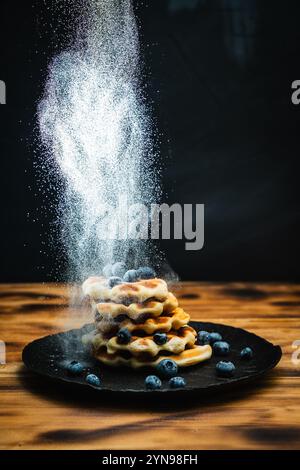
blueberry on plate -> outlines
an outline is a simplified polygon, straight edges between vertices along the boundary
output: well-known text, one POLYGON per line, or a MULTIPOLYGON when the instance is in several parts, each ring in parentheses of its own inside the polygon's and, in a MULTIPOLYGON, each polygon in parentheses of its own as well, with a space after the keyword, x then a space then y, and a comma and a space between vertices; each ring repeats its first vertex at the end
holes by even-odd
POLYGON ((152 390, 156 390, 161 388, 162 384, 161 380, 156 376, 154 375, 150 375, 146 377, 145 382, 146 388, 152 390))
POLYGON ((119 344, 127 344, 130 342, 131 338, 131 334, 127 328, 121 328, 118 333, 117 335, 117 339, 119 344))
POLYGON ((252 359, 253 357, 253 350, 249 347, 245 347, 245 348, 241 350, 240 354, 240 358, 246 360, 252 359))
POLYGON ((178 367, 175 361, 171 359, 163 359, 158 363, 157 368, 158 373, 164 378, 170 378, 176 376, 178 371, 178 367))
POLYGON ((67 367, 68 372, 73 375, 80 375, 83 373, 84 369, 83 365, 79 362, 74 360, 75 361, 70 362, 67 367))
POLYGON ((112 276, 112 265, 110 264, 106 264, 102 271, 102 272, 105 277, 108 278, 111 276, 112 276))
POLYGON ((86 377, 85 381, 91 385, 99 387, 101 385, 101 381, 99 377, 97 375, 93 374, 88 374, 86 377))
POLYGON ((206 345, 210 343, 210 335, 207 331, 201 330, 203 331, 199 331, 197 335, 198 339, 198 344, 201 345, 206 345))
POLYGON ((165 344, 166 343, 168 339, 167 334, 163 333, 156 333, 153 335, 153 339, 156 344, 161 345, 165 344))
POLYGON ((123 281, 128 282, 136 282, 139 278, 137 270, 132 269, 127 271, 126 272, 123 277, 123 281))
POLYGON ((150 267, 144 266, 145 267, 141 267, 137 270, 138 274, 138 277, 141 279, 150 279, 155 278, 156 274, 154 270, 150 267))
POLYGON ((112 288, 117 285, 122 283, 123 282, 121 278, 116 276, 113 276, 109 278, 108 283, 109 287, 112 288))
POLYGON ((213 332, 209 334, 209 341, 211 345, 215 343, 216 342, 222 341, 222 335, 220 333, 216 332, 213 332))
POLYGON ((179 376, 175 376, 177 377, 173 377, 169 380, 169 384, 171 388, 176 388, 176 389, 180 388, 184 388, 186 386, 186 382, 184 378, 179 376))
POLYGON ((227 342, 223 341, 218 341, 213 344, 213 353, 219 356, 224 356, 228 355, 230 350, 230 346, 227 342))
POLYGON ((125 263, 121 262, 116 262, 112 267, 112 275, 115 276, 122 278, 123 278, 124 275, 126 271, 126 268, 125 263))
POLYGON ((221 361, 216 364, 216 371, 218 376, 223 377, 231 377, 233 376, 235 371, 235 367, 233 363, 229 361, 221 361))

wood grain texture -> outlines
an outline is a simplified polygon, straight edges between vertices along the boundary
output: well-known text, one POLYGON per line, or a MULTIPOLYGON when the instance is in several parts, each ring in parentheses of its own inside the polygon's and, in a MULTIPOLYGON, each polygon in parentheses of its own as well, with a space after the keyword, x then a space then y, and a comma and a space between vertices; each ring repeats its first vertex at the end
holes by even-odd
POLYGON ((292 364, 293 342, 300 339, 300 285, 241 283, 220 284, 202 283, 184 283, 176 290, 180 303, 191 315, 192 319, 217 322, 245 328, 283 347, 283 357, 278 367, 262 381, 248 388, 188 403, 162 403, 154 405, 145 403, 102 401, 95 392, 75 391, 32 374, 23 367, 21 361, 21 352, 26 343, 42 336, 80 325, 85 321, 78 306, 69 307, 67 286, 46 284, 0 285, 0 339, 6 343, 6 365, 0 366, 0 449, 9 449, 278 449, 300 449, 300 365, 292 364))

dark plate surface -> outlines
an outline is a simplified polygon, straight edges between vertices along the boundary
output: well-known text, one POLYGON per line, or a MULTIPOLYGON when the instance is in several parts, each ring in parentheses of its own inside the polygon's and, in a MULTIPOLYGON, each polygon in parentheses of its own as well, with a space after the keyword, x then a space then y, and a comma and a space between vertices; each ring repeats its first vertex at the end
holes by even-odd
POLYGON ((222 335, 224 340, 230 342, 231 350, 229 355, 224 358, 213 356, 210 360, 191 367, 179 369, 179 375, 186 379, 187 386, 183 389, 174 390, 169 388, 168 381, 164 379, 162 389, 155 391, 145 390, 144 380, 147 375, 156 373, 153 369, 145 369, 136 371, 125 367, 114 368, 102 365, 91 357, 88 350, 81 344, 81 336, 94 327, 90 325, 86 325, 82 328, 45 337, 34 341, 26 346, 23 351, 23 361, 28 368, 37 373, 60 381, 69 382, 87 387, 91 387, 85 380, 85 374, 90 373, 95 373, 102 379, 102 387, 96 389, 100 392, 136 394, 142 393, 153 394, 195 393, 202 394, 217 391, 222 392, 225 388, 242 385, 260 377, 277 365, 281 357, 281 348, 272 344, 260 337, 244 330, 220 324, 196 322, 189 322, 197 330, 216 331, 222 335), (222 359, 232 361, 236 367, 235 375, 231 378, 218 378, 215 371, 215 364, 222 359), (73 360, 81 361, 86 371, 79 377, 70 375, 66 369, 66 365, 73 360), (246 346, 250 346, 254 352, 254 357, 249 361, 239 359, 239 351, 246 346))

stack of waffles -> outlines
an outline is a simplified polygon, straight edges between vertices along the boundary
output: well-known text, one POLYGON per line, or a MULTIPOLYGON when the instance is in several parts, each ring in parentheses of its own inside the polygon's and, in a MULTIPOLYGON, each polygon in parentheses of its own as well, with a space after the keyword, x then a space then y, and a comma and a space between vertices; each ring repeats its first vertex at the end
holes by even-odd
POLYGON ((197 333, 189 324, 190 316, 179 306, 176 297, 169 291, 165 281, 157 278, 144 280, 128 283, 123 283, 110 287, 107 279, 103 277, 91 277, 84 282, 82 287, 84 296, 88 298, 95 313, 95 329, 83 337, 83 343, 90 346, 93 356, 103 363, 113 366, 125 365, 135 369, 146 366, 154 367, 162 360, 168 358, 172 359, 181 367, 187 367, 203 361, 211 357, 212 351, 209 345, 200 346, 196 344, 197 333), (166 333, 164 344, 157 340, 157 333, 166 333))

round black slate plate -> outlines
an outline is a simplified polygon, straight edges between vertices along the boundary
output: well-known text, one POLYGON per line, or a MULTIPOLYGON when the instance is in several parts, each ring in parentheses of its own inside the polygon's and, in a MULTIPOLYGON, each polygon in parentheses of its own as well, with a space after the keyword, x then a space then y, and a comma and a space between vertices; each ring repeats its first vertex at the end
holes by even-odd
POLYGON ((97 389, 99 393, 146 394, 157 394, 194 393, 198 395, 214 391, 222 392, 226 388, 240 385, 258 378, 277 365, 281 357, 281 348, 270 343, 264 339, 245 330, 219 324, 196 322, 189 323, 197 330, 216 331, 222 335, 224 340, 228 341, 231 346, 231 353, 223 359, 233 361, 237 368, 233 378, 218 378, 215 371, 215 364, 223 358, 214 356, 208 361, 192 367, 180 369, 179 374, 186 379, 187 386, 183 389, 169 389, 168 380, 164 380, 162 388, 156 391, 145 390, 144 379, 150 373, 154 374, 153 369, 135 371, 128 368, 112 368, 101 364, 91 357, 88 350, 81 344, 81 336, 92 329, 94 325, 86 325, 82 328, 45 337, 34 341, 26 346, 23 351, 23 361, 28 368, 37 373, 57 380, 92 387, 84 381, 88 372, 98 374, 102 381, 102 387, 97 389), (66 365, 73 360, 81 361, 85 368, 85 373, 78 377, 71 376, 66 370, 66 365), (246 346, 250 346, 254 352, 254 357, 249 361, 239 359, 239 351, 246 346))

